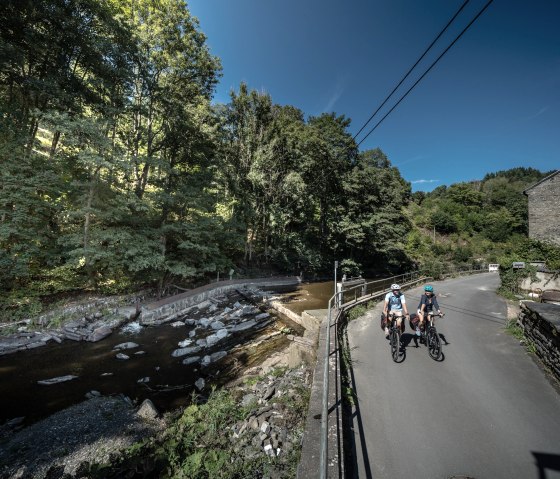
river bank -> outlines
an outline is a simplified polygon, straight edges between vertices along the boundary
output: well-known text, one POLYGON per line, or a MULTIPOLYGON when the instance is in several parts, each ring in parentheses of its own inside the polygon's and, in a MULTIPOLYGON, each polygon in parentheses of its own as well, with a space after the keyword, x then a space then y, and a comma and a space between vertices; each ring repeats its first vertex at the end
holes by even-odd
POLYGON ((254 477, 266 477, 289 478, 294 477, 300 454, 300 446, 309 396, 311 369, 304 365, 293 368, 286 367, 285 354, 279 352, 273 360, 275 367, 264 365, 251 368, 227 387, 211 393, 210 397, 198 396, 188 409, 160 417, 154 409, 143 407, 135 408, 122 397, 95 397, 50 416, 15 435, 3 444, 0 450, 0 477, 14 479, 90 478, 157 477, 164 471, 182 471, 184 477, 194 479, 221 466, 220 477, 233 477, 234 471, 239 470, 254 477), (198 452, 195 443, 204 442, 203 460, 199 459, 187 469, 184 465, 198 452), (182 443, 191 444, 190 448, 181 447, 182 443), (228 458, 224 463, 220 463, 220 458, 228 458))
MULTIPOLYGON (((48 470, 57 471, 62 467, 69 474, 79 473, 80 464, 91 463, 91 457, 97 457, 96 464, 130 447, 140 437, 157 439, 171 424, 160 414, 147 419, 136 414, 143 399, 152 398, 158 411, 178 411, 192 402, 192 392, 198 393, 200 400, 206 401, 213 387, 222 387, 245 400, 245 409, 254 398, 261 408, 265 399, 259 396, 266 388, 251 389, 256 383, 255 375, 267 375, 275 368, 298 368, 304 358, 312 356, 309 340, 297 342, 297 337, 304 332, 287 319, 264 311, 272 294, 258 289, 232 291, 190 307, 186 314, 156 327, 127 326, 103 341, 90 344, 81 342, 80 354, 89 353, 97 368, 94 375, 90 368, 74 364, 66 349, 76 344, 72 341, 0 358, 0 387, 6 391, 1 410, 7 420, 2 428, 0 460, 8 477, 59 477, 46 475, 48 470), (39 366, 49 368, 44 359, 46 351, 61 353, 53 360, 60 363, 58 373, 78 377, 67 382, 55 383, 50 386, 40 386, 38 378, 47 376, 39 366), (22 355, 35 359, 25 368, 27 401, 18 400, 14 386, 21 378, 22 368, 10 363, 22 355), (43 402, 54 408, 57 412, 25 429, 20 428, 41 418, 32 414, 22 420, 23 410, 43 402), (60 425, 77 423, 77 431, 82 420, 91 434, 81 434, 66 430, 60 425), (95 417, 100 411, 116 421, 106 421, 95 417), (101 446, 96 437, 112 438, 101 446), (75 442, 72 437, 84 437, 85 443, 75 442), (242 378, 249 376, 248 390, 242 378), (35 472, 29 476, 30 466, 24 464, 32 464, 35 472), (85 395, 90 397, 89 401, 81 402, 85 395), (67 401, 75 405, 65 409, 67 401), (116 359, 123 354, 129 359, 116 359), (98 401, 102 406, 90 407, 98 401), (36 445, 32 438, 41 438, 36 445), (110 432, 114 425, 115 438, 110 432), (53 445, 45 450, 45 444, 53 445)), ((281 392, 268 377, 268 385, 281 392)), ((304 367, 306 380, 309 381, 309 370, 304 367)), ((270 444, 280 436, 269 436, 270 444)), ((256 448, 264 452, 264 443, 256 448)))

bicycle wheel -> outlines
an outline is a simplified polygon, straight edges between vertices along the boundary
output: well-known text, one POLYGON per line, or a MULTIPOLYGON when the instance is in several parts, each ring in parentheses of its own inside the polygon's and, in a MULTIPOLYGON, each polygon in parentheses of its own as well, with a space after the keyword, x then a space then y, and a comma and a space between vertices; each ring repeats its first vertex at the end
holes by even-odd
POLYGON ((392 357, 395 362, 397 362, 399 358, 400 343, 399 339, 399 335, 397 331, 394 327, 391 331, 390 344, 391 342, 391 351, 392 357))
POLYGON ((439 360, 441 356, 442 352, 442 348, 441 341, 437 332, 434 327, 430 327, 427 333, 427 343, 429 354, 434 360, 439 360))

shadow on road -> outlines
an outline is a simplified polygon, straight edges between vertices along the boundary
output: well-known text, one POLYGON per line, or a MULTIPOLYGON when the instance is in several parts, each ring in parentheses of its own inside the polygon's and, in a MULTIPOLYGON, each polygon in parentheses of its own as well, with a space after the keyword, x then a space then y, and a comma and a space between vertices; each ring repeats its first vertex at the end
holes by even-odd
POLYGON ((547 471, 560 471, 560 455, 556 454, 544 453, 536 452, 532 452, 539 474, 539 479, 548 479, 547 471))
MULTIPOLYGON (((365 477, 369 479, 373 477, 371 472, 370 463, 365 435, 361 412, 359 395, 356 383, 353 366, 353 361, 349 360, 344 363, 346 376, 350 381, 350 385, 353 395, 353 405, 344 400, 344 428, 348 433, 344 435, 345 439, 344 449, 346 452, 345 463, 347 464, 346 471, 346 477, 357 478, 359 469, 358 462, 361 459, 365 469, 365 477), (361 443, 362 458, 357 457, 356 436, 353 426, 354 418, 357 420, 359 442, 361 443)), ((349 351, 348 337, 344 333, 343 340, 347 351, 349 351)))

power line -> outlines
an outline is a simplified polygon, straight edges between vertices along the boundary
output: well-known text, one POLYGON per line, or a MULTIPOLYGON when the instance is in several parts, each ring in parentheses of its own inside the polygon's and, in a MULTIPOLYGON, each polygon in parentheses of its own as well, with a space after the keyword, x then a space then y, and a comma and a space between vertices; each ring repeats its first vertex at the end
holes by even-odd
POLYGON ((447 29, 468 3, 471 0, 466 0, 462 5, 426 49, 414 64, 403 77, 400 81, 374 112, 360 129, 354 136, 353 138, 355 141, 358 136, 366 127, 370 122, 386 103, 395 92, 402 84, 414 69, 416 67, 447 29))
MULTIPOLYGON (((367 134, 360 142, 356 144, 356 150, 365 140, 385 119, 404 99, 450 49, 483 13, 494 0, 489 0, 486 4, 453 41, 412 86, 369 132, 367 134)), ((448 27, 449 25, 465 6, 468 1, 467 0, 453 17, 442 31, 436 38, 416 63, 409 71, 389 96, 389 98, 413 69, 431 47, 448 27)), ((288 208, 300 200, 298 199, 294 199, 286 204, 283 208, 288 208)), ((377 112, 377 110, 360 130, 353 138, 355 141, 355 138, 365 127, 377 112)), ((311 186, 325 180, 326 178, 317 177, 317 181, 306 186, 311 186)), ((332 170, 326 172, 328 176, 332 174, 332 170)), ((387 98, 382 105, 379 107, 380 109, 387 100, 387 98)))
POLYGON ((438 57, 422 75, 407 91, 399 100, 381 119, 366 135, 357 145, 359 147, 365 140, 387 117, 404 99, 439 61, 451 48, 472 25, 482 14, 494 0, 489 0, 486 4, 478 13, 452 42, 438 57))

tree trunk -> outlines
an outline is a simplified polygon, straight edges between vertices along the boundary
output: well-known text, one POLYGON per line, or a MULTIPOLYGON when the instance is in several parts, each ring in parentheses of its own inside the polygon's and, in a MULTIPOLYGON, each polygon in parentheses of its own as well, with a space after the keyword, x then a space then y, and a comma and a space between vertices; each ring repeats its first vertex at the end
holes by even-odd
POLYGON ((89 266, 89 255, 88 251, 90 230, 91 213, 91 209, 94 197, 96 180, 100 170, 100 167, 98 167, 93 175, 91 179, 88 195, 86 206, 86 209, 84 221, 84 236, 83 234, 84 255, 86 266, 89 266))
POLYGON ((61 135, 60 131, 56 131, 53 136, 53 137, 49 153, 49 158, 51 159, 54 157, 59 140, 61 135))

